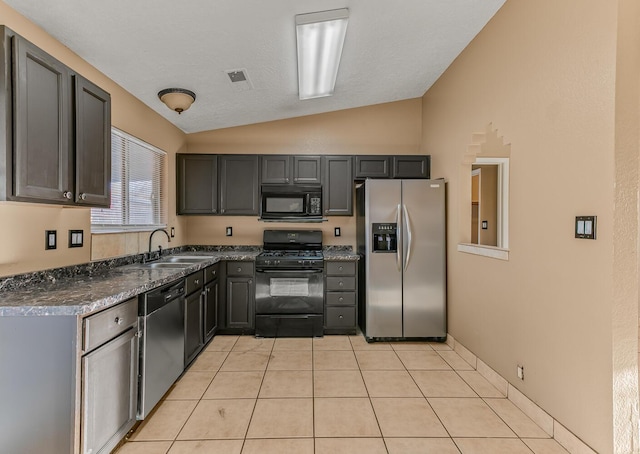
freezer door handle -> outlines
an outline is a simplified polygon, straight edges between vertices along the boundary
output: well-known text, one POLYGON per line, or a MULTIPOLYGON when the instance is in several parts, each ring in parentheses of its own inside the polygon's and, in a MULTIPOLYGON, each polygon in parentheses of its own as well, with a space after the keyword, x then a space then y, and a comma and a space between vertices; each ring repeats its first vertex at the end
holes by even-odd
POLYGON ((402 243, 402 237, 401 235, 402 229, 400 228, 401 222, 400 218, 401 214, 401 206, 402 205, 398 204, 396 214, 396 232, 397 236, 396 253, 396 264, 398 271, 402 271, 401 259, 402 249, 400 246, 402 243))
POLYGON ((408 211, 405 204, 403 205, 404 217, 404 221, 406 225, 407 239, 407 253, 405 259, 404 268, 405 272, 409 264, 411 254, 412 246, 412 233, 410 219, 408 211))

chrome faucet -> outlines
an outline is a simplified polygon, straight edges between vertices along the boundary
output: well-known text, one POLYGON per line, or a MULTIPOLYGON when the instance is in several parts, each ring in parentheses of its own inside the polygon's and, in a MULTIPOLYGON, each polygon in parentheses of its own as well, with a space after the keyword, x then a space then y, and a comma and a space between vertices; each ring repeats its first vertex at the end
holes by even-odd
POLYGON ((162 249, 161 245, 158 246, 157 256, 153 257, 156 254, 153 254, 151 249, 152 247, 152 240, 153 236, 156 232, 160 231, 164 232, 167 237, 169 243, 171 240, 169 233, 165 229, 159 228, 151 232, 149 239, 149 249, 144 260, 146 262, 159 259, 161 257, 162 249))

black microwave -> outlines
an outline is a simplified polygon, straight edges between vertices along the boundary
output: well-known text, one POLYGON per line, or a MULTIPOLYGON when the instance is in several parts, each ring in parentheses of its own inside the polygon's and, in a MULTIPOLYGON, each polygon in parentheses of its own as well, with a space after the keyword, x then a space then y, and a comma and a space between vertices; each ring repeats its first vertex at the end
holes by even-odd
POLYGON ((278 220, 291 221, 299 219, 301 221, 322 220, 322 186, 271 185, 263 185, 261 189, 261 220, 278 220))

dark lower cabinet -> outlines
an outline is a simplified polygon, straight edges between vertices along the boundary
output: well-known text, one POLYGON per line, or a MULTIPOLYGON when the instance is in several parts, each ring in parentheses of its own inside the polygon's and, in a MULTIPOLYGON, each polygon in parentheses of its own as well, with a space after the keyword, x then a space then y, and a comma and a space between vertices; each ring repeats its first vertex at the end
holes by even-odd
POLYGON ((190 295, 185 298, 185 367, 196 357, 203 345, 202 330, 202 303, 201 305, 202 295, 199 291, 190 295))
POLYGON ((357 324, 357 261, 333 261, 325 260, 325 334, 356 334, 357 324))
POLYGON ((227 328, 253 329, 254 325, 255 312, 254 307, 254 299, 255 299, 252 279, 241 277, 227 277, 227 328))
POLYGON ((254 263, 246 261, 228 261, 226 264, 226 328, 229 330, 234 330, 238 332, 247 332, 254 330, 255 318, 255 295, 254 272, 254 263))
POLYGON ((203 292, 204 275, 202 269, 188 276, 185 280, 185 294, 186 292, 184 315, 184 330, 185 350, 184 361, 185 367, 199 354, 204 344, 203 304, 204 297, 203 292))
POLYGON ((216 333, 218 329, 219 296, 219 279, 216 278, 215 280, 205 285, 204 290, 204 300, 203 304, 204 308, 204 340, 206 344, 216 333))
POLYGON ((111 106, 110 95, 19 35, 0 25, 0 72, 6 77, 0 77, 0 127, 3 131, 0 147, 0 200, 6 200, 100 207, 109 207, 111 180, 111 106))

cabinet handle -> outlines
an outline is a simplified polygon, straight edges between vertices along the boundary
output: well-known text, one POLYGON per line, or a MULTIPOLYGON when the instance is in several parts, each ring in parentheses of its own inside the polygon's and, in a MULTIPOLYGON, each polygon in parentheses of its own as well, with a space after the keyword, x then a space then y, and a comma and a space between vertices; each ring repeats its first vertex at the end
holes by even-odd
POLYGON ((247 282, 250 284, 252 284, 252 280, 251 279, 247 282))
POLYGON ((240 267, 238 267, 237 270, 238 273, 242 272, 242 268, 240 267))
POLYGON ((343 319, 344 318, 343 315, 339 315, 339 319, 343 319))
POLYGON ((339 286, 343 287, 342 286, 344 285, 343 281, 339 281, 339 286))
POLYGON ((68 200, 72 199, 72 195, 70 191, 64 191, 63 194, 63 198, 68 199, 68 200))
POLYGON ((339 269, 341 271, 344 269, 343 266, 339 266, 338 270, 339 269))
POLYGON ((216 275, 216 271, 214 270, 212 270, 211 273, 214 277, 216 275))
POLYGON ((114 321, 117 325, 121 325, 123 322, 122 318, 121 318, 117 316, 116 316, 114 320, 114 321))
POLYGON ((199 285, 199 280, 197 279, 195 280, 194 281, 195 285, 199 285))
POLYGON ((344 301, 344 298, 343 297, 339 297, 339 301, 342 302, 344 301))
POLYGON ((206 290, 207 294, 210 293, 210 288, 207 288, 206 290))
POLYGON ((85 193, 80 193, 78 197, 81 200, 86 200, 87 197, 85 193))

